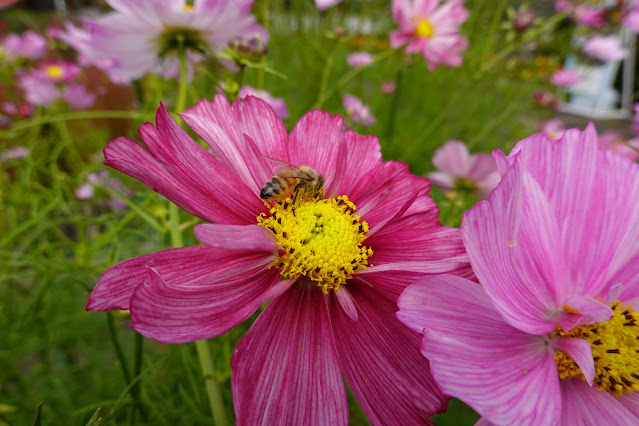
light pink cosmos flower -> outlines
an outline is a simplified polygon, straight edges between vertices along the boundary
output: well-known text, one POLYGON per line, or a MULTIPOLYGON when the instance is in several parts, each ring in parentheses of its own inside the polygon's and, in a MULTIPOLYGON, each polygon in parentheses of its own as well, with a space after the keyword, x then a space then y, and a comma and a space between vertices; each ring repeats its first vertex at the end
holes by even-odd
POLYGON ((542 126, 541 132, 552 139, 557 140, 561 138, 566 130, 566 126, 562 120, 557 118, 555 118, 546 121, 542 126))
POLYGON ((60 100, 62 100, 75 109, 86 109, 93 105, 96 99, 96 95, 87 91, 85 86, 79 83, 66 83, 63 81, 66 77, 62 74, 56 72, 55 76, 49 75, 44 73, 39 70, 21 75, 18 79, 18 85, 24 92, 25 99, 31 104, 48 107, 60 100), (55 79, 59 79, 56 83, 55 79))
POLYGON ((639 9, 631 9, 625 16, 622 21, 622 26, 629 29, 631 31, 636 34, 639 33, 639 9))
POLYGON ((637 161, 639 158, 639 152, 626 145, 626 143, 639 149, 639 140, 636 139, 628 141, 619 133, 613 130, 608 130, 598 134, 598 139, 599 147, 603 149, 608 149, 619 154, 624 156, 632 161, 637 161))
POLYGON ((577 6, 573 11, 571 17, 578 23, 582 25, 597 29, 601 29, 605 24, 605 10, 603 9, 592 8, 582 4, 577 6))
POLYGON ((592 425, 603 424, 633 425, 639 423, 639 357, 639 314, 633 310, 639 305, 639 166, 616 154, 598 148, 596 130, 590 125, 585 132, 569 129, 559 142, 538 134, 521 141, 508 157, 498 151, 493 154, 503 179, 487 201, 480 202, 463 216, 462 231, 465 246, 481 285, 449 275, 423 279, 408 288, 399 299, 399 319, 413 329, 424 333, 421 352, 430 359, 432 372, 445 393, 460 398, 483 416, 483 424, 532 425, 592 425))
POLYGON ((353 95, 345 94, 343 97, 343 106, 349 118, 350 118, 356 123, 366 126, 370 126, 376 124, 376 119, 370 110, 369 106, 364 104, 361 99, 353 95))
POLYGON ((5 164, 13 160, 24 158, 30 155, 30 150, 25 147, 19 146, 17 147, 11 148, 4 151, 0 152, 0 164, 5 164))
POLYGON ((243 86, 239 91, 239 97, 243 98, 249 96, 253 96, 261 99, 268 103, 273 109, 279 118, 286 119, 290 116, 284 99, 280 98, 276 98, 272 96, 268 91, 255 89, 249 86, 243 86))
POLYGON ((364 67, 370 64, 374 61, 374 57, 370 53, 366 52, 355 52, 348 55, 346 58, 347 63, 351 66, 357 68, 364 67))
POLYGON ((462 52, 468 48, 468 42, 459 33, 458 26, 467 19, 468 13, 460 0, 453 0, 445 1, 440 6, 440 0, 392 0, 392 13, 400 29, 391 32, 390 39, 391 47, 396 48, 406 45, 405 51, 409 54, 416 53, 421 53, 424 58, 429 69, 433 71, 441 64, 452 67, 459 67, 463 61, 462 52))
POLYGON ((122 0, 106 0, 115 11, 97 19, 88 19, 83 20, 86 30, 68 24, 66 32, 60 37, 87 58, 95 62, 113 61, 107 71, 108 75, 118 82, 128 82, 141 77, 148 72, 168 77, 173 77, 179 74, 179 61, 176 53, 180 37, 189 52, 189 64, 200 61, 206 53, 224 48, 230 40, 258 33, 263 41, 269 38, 264 28, 255 23, 255 18, 250 12, 254 0, 197 0, 191 5, 184 0, 138 0, 134 2, 122 0))
POLYGON ((550 82, 554 85, 560 87, 571 87, 578 83, 580 78, 577 72, 573 70, 569 69, 562 69, 553 73, 551 77, 550 82))
POLYGON ((338 4, 342 2, 344 0, 315 0, 315 4, 318 9, 318 10, 323 11, 338 4))
POLYGON ((28 30, 21 35, 15 34, 10 34, 6 36, 2 42, 5 56, 8 62, 12 62, 19 58, 26 58, 32 60, 36 60, 41 58, 45 55, 47 48, 47 44, 46 39, 34 31, 28 30))
POLYGON ((394 92, 396 89, 396 83, 392 81, 383 81, 380 85, 381 91, 386 94, 390 94, 394 92))
POLYGON ((181 117, 208 144, 212 154, 189 137, 162 106, 157 113, 156 126, 146 122, 139 131, 146 148, 122 136, 106 146, 104 163, 136 178, 209 224, 195 226, 195 235, 204 245, 171 249, 128 260, 104 272, 86 305, 89 310, 130 309, 131 327, 147 337, 174 344, 219 336, 249 318, 265 301, 272 300, 234 350, 232 361, 232 383, 237 424, 277 423, 345 425, 349 418, 344 376, 371 423, 419 424, 444 407, 446 399, 432 381, 426 360, 418 353, 419 336, 394 319, 398 294, 416 277, 448 271, 466 276, 471 274, 457 229, 442 227, 438 220, 438 211, 429 195, 429 181, 411 174, 406 164, 382 160, 378 138, 342 130, 343 118, 316 109, 303 116, 288 136, 285 126, 266 102, 253 97, 235 100, 231 107, 221 94, 212 101, 202 100, 181 117), (290 198, 267 205, 258 196, 278 165, 265 156, 312 168, 325 176, 325 198, 302 195, 293 206, 290 198))
POLYGON ((60 82, 69 82, 75 79, 80 74, 81 70, 80 66, 71 62, 55 60, 49 60, 38 64, 38 68, 33 71, 33 75, 41 79, 55 83, 60 82))
POLYGON ((86 88, 83 84, 74 83, 68 85, 63 89, 62 94, 62 99, 69 105, 75 109, 86 109, 92 106, 95 102, 96 98, 96 93, 88 92, 86 88))
POLYGON ((583 46, 583 51, 589 55, 604 62, 618 61, 628 56, 628 50, 622 47, 620 38, 615 35, 606 35, 608 36, 595 35, 588 39, 583 46))
POLYGON ((489 154, 481 153, 471 155, 463 141, 452 140, 447 142, 435 152, 432 162, 438 171, 430 173, 428 177, 433 184, 444 191, 466 191, 474 193, 479 199, 485 199, 499 182, 499 176, 494 162, 489 154))

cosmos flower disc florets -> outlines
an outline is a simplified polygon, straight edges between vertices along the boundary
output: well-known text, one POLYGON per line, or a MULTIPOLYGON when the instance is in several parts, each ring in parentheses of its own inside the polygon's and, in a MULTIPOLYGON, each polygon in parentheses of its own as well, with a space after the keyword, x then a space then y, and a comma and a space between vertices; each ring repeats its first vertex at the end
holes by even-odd
POLYGON ((355 271, 366 268, 368 264, 368 257, 372 255, 372 249, 361 245, 369 228, 367 223, 354 214, 356 207, 346 196, 324 199, 319 196, 302 198, 293 205, 291 198, 275 203, 270 210, 270 217, 263 214, 257 218, 258 224, 273 232, 284 252, 277 257, 271 265, 280 268, 283 277, 290 278, 302 275, 315 282, 322 288, 325 295, 329 289, 337 290, 350 279, 355 271))

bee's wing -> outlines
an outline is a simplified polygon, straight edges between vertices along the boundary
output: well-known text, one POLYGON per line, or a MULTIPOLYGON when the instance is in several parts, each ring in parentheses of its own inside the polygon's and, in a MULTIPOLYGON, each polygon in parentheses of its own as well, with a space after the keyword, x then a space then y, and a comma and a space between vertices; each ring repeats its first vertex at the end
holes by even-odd
POLYGON ((281 163, 281 165, 277 167, 285 167, 285 166, 292 169, 297 169, 297 166, 296 166, 285 161, 273 158, 272 157, 262 156, 264 158, 268 160, 276 162, 281 163))
POLYGON ((275 167, 273 171, 278 176, 285 178, 293 178, 305 180, 313 180, 305 173, 301 172, 297 169, 292 169, 285 165, 280 165, 275 167))

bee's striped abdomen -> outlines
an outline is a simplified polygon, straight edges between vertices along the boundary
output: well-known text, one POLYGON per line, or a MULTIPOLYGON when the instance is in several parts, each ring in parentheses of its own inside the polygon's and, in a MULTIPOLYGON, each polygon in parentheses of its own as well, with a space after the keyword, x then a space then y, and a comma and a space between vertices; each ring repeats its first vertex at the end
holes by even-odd
POLYGON ((260 199, 270 199, 277 196, 281 194, 282 188, 286 187, 286 184, 279 176, 275 176, 269 180, 263 187, 260 192, 260 199))

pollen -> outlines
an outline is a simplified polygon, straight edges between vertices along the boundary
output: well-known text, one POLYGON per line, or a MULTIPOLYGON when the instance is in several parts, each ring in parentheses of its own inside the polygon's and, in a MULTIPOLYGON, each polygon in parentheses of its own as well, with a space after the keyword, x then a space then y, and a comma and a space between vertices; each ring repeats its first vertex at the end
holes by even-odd
POLYGON ((417 25, 414 31, 414 36, 421 38, 431 38, 434 34, 434 30, 432 24, 428 20, 424 19, 420 19, 417 23, 417 25))
POLYGON ((61 78, 63 75, 63 70, 61 66, 55 65, 50 65, 45 68, 45 70, 46 74, 51 77, 54 78, 61 78))
POLYGON ((270 216, 263 214, 257 217, 257 224, 272 231, 282 249, 278 256, 270 266, 279 268, 284 279, 303 276, 319 285, 326 295, 330 289, 337 290, 351 278, 353 273, 368 266, 368 259, 373 253, 372 249, 362 244, 369 229, 368 224, 355 214, 356 207, 345 195, 336 198, 304 197, 293 205, 290 197, 275 203, 270 209, 270 216))
MULTIPOLYGON (((616 397, 626 393, 639 391, 639 313, 617 301, 611 305, 613 312, 611 319, 605 322, 579 326, 572 329, 568 332, 557 330, 555 334, 559 337, 568 337, 585 339, 590 344, 595 368, 595 375, 594 382, 600 391, 605 391, 616 397)), ((555 359, 559 368, 559 374, 562 379, 585 378, 576 363, 565 353, 557 351, 555 355, 555 359)))

